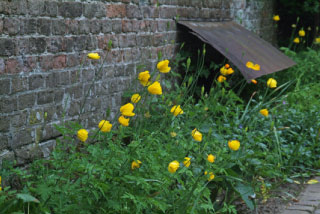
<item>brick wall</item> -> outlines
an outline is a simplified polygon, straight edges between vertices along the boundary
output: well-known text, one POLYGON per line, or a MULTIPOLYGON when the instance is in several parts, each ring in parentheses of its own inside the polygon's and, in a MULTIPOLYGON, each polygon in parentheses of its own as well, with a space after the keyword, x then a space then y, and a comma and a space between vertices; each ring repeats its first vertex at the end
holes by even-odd
MULTIPOLYGON (((237 6, 242 7, 243 0, 111 0, 79 0, 75 1, 49 0, 0 0, 0 162, 4 159, 17 160, 17 164, 23 164, 39 156, 47 156, 55 143, 55 138, 60 135, 53 126, 64 121, 77 120, 86 93, 96 75, 100 75, 90 91, 81 120, 82 124, 86 128, 96 126, 104 115, 107 108, 111 107, 111 118, 117 112, 120 105, 122 92, 129 86, 132 79, 136 77, 138 65, 143 64, 145 69, 151 70, 156 64, 157 53, 161 51, 169 59, 174 55, 177 31, 173 18, 177 16, 184 19, 203 19, 220 20, 229 19, 237 13, 237 6), (103 56, 111 39, 112 47, 102 68, 102 74, 97 73, 96 63, 92 61, 84 61, 88 52, 98 52, 103 56), (80 62, 84 62, 83 69, 79 70, 80 62)), ((255 7, 251 11, 260 9, 255 7)))

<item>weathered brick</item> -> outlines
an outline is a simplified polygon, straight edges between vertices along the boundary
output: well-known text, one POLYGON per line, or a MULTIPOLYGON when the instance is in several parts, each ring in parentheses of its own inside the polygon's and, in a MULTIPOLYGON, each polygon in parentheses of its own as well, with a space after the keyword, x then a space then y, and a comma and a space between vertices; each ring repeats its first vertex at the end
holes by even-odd
POLYGON ((112 21, 110 20, 103 20, 101 21, 102 33, 110 33, 112 30, 112 21))
POLYGON ((55 35, 65 35, 67 31, 67 26, 64 20, 58 19, 60 20, 52 20, 52 34, 55 35))
POLYGON ((45 1, 43 6, 43 10, 41 11, 41 15, 53 17, 56 17, 58 14, 58 2, 53 0, 48 0, 50 1, 45 1))
POLYGON ((127 5, 126 6, 126 16, 129 18, 142 18, 142 14, 139 7, 137 5, 133 5, 129 4, 127 5))
POLYGON ((44 8, 44 3, 45 3, 44 1, 34 0, 29 0, 28 3, 28 10, 30 14, 31 15, 36 16, 41 15, 44 8))
POLYGON ((35 74, 37 75, 33 75, 29 77, 29 90, 32 90, 42 88, 44 87, 44 77, 41 75, 35 74))
MULTIPOLYGON (((0 134, 0 151, 2 151, 6 149, 8 149, 8 136, 4 135, 5 134, 0 134)), ((10 120, 4 121, 7 123, 8 125, 8 121, 10 120)), ((0 169, 1 167, 1 159, 0 161, 0 169)), ((1 120, 0 122, 0 128, 1 126, 1 120)))
POLYGON ((38 37, 36 38, 29 38, 29 53, 32 54, 39 54, 45 52, 46 48, 46 41, 44 37, 38 37))
POLYGON ((37 104, 40 105, 52 103, 54 100, 54 92, 53 90, 49 90, 47 91, 42 91, 37 93, 37 104))
POLYGON ((100 33, 102 28, 101 23, 99 20, 93 20, 88 23, 90 23, 89 27, 90 25, 90 32, 94 34, 96 34, 100 33))
POLYGON ((119 46, 120 48, 133 47, 136 45, 136 35, 134 34, 123 34, 125 35, 120 35, 119 38, 119 46))
MULTIPOLYGON (((38 144, 34 143, 35 144, 27 145, 15 150, 15 151, 17 162, 18 165, 22 165, 33 161, 42 157, 42 152, 38 144)), ((26 144, 21 144, 24 145, 26 144)))
POLYGON ((34 93, 30 93, 28 94, 19 95, 18 98, 18 104, 19 110, 23 110, 27 108, 32 108, 35 104, 36 97, 34 93))
POLYGON ((121 33, 122 31, 122 24, 121 20, 112 20, 112 31, 115 33, 121 33))
POLYGON ((78 99, 82 97, 83 96, 82 89, 83 91, 82 86, 82 84, 77 84, 79 85, 76 85, 66 88, 65 91, 67 93, 70 95, 71 99, 78 99))
POLYGON ((87 45, 88 39, 87 41, 88 37, 86 36, 80 36, 76 37, 73 37, 74 41, 74 50, 77 51, 82 51, 87 49, 87 45))
MULTIPOLYGON (((77 70, 70 71, 70 83, 72 84, 76 83, 81 82, 81 73, 80 69, 75 69, 77 70)), ((79 60, 78 58, 77 60, 79 60)), ((79 63, 78 65, 80 65, 79 63)))
POLYGON ((79 21, 77 20, 69 19, 71 20, 67 19, 69 20, 65 20, 65 22, 67 29, 68 34, 75 34, 75 35, 79 34, 79 21))
POLYGON ((77 2, 60 2, 59 5, 59 15, 63 16, 64 17, 73 18, 80 17, 82 14, 82 4, 77 2))
POLYGON ((8 14, 13 15, 25 15, 27 12, 26 7, 27 9, 27 4, 26 0, 14 0, 10 1, 6 1, 5 3, 7 3, 7 9, 6 7, 8 14))
POLYGON ((137 45, 140 47, 144 47, 152 45, 152 38, 153 38, 152 34, 139 34, 139 36, 138 34, 136 38, 137 40, 137 45))
POLYGON ((10 121, 12 128, 19 128, 19 129, 25 126, 26 126, 27 123, 28 111, 26 110, 22 111, 18 111, 20 112, 17 114, 12 115, 10 119, 10 121))
MULTIPOLYGON (((49 158, 51 152, 52 152, 56 145, 56 140, 49 140, 51 141, 47 141, 43 143, 39 144, 40 148, 42 152, 43 157, 45 158, 49 158)), ((43 141, 43 136, 42 139, 43 141)))
MULTIPOLYGON (((1 17, 0 22, 0 34, 4 33, 3 32, 3 19, 1 17)), ((0 6, 1 8, 1 4, 0 6)))
POLYGON ((38 33, 41 35, 47 35, 47 36, 51 34, 51 20, 49 19, 38 19, 37 21, 37 25, 38 33))
POLYGON ((4 97, 0 98, 0 112, 3 113, 7 113, 12 112, 17 110, 17 98, 12 96, 8 97, 4 97))
POLYGON ((15 54, 16 44, 14 39, 8 38, 10 39, 6 38, 0 38, 0 56, 11 56, 15 54))
POLYGON ((163 18, 169 18, 171 19, 175 17, 176 15, 177 17, 177 8, 173 7, 161 7, 160 12, 160 17, 163 18))
POLYGON ((132 32, 133 30, 132 21, 130 20, 122 20, 122 32, 132 32))
POLYGON ((112 18, 122 18, 126 16, 126 5, 124 4, 109 4, 111 5, 107 5, 106 8, 107 13, 107 17, 112 18))
POLYGON ((65 57, 67 57, 66 59, 66 63, 67 67, 75 67, 80 66, 80 55, 78 54, 70 54, 65 57))
MULTIPOLYGON (((10 128, 10 123, 11 117, 9 116, 0 116, 0 132, 8 132, 10 128)), ((0 149, 1 147, 1 141, 0 142, 0 149)), ((1 136, 0 138, 1 139, 1 136)))
POLYGON ((5 149, 4 151, 0 152, 0 167, 2 166, 5 161, 9 161, 10 162, 14 161, 15 157, 14 153, 15 152, 11 151, 5 149))
POLYGON ((4 21, 4 33, 10 35, 10 36, 15 35, 17 35, 19 33, 20 29, 20 23, 19 19, 15 18, 5 18, 4 21))
POLYGON ((90 33, 90 25, 88 20, 80 20, 79 23, 79 33, 82 34, 86 34, 90 33))
POLYGON ((103 3, 87 3, 89 4, 84 4, 84 11, 83 15, 86 17, 91 18, 95 17, 98 18, 106 16, 106 13, 105 8, 103 3))
POLYGON ((16 75, 15 74, 12 78, 11 91, 13 93, 15 93, 28 90, 28 86, 29 86, 28 82, 28 78, 24 76, 16 75))
POLYGON ((33 18, 32 19, 28 19, 20 20, 20 35, 31 34, 35 34, 37 31, 37 19, 33 18))
POLYGON ((10 58, 5 61, 5 72, 11 74, 18 73, 22 71, 23 63, 21 58, 10 58))
POLYGON ((65 67, 66 67, 66 55, 58 55, 53 57, 52 66, 53 69, 61 69, 65 67))
POLYGON ((7 95, 11 93, 11 79, 7 78, 8 79, 0 79, 0 95, 4 95, 7 94, 7 95))

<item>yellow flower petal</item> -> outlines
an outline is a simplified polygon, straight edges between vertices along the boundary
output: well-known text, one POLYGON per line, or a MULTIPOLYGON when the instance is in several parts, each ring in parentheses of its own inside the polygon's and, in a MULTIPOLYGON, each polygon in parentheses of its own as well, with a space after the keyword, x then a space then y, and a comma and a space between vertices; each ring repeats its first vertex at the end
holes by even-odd
POLYGON ((168 67, 169 61, 170 60, 162 60, 164 61, 160 61, 157 65, 157 69, 162 73, 168 73, 171 69, 171 67, 168 67))
POLYGON ((112 125, 109 121, 103 120, 101 120, 98 126, 101 132, 110 132, 112 127, 112 125))
POLYGON ((149 86, 148 87, 149 94, 150 93, 154 95, 161 95, 162 93, 162 89, 160 83, 157 81, 155 82, 149 86))
POLYGON ((230 140, 232 141, 228 141, 228 146, 231 150, 236 151, 240 148, 240 142, 237 140, 230 140))
POLYGON ((129 123, 130 119, 128 118, 123 117, 125 116, 120 116, 118 120, 121 125, 124 126, 129 126, 129 123))
POLYGON ((185 167, 189 167, 191 163, 191 158, 187 157, 185 157, 183 163, 185 166, 185 167))
POLYGON ((131 169, 133 170, 137 168, 141 168, 140 167, 142 163, 140 160, 134 160, 136 161, 132 161, 131 165, 131 169))
POLYGON ((298 33, 300 37, 304 37, 305 36, 305 32, 302 28, 298 33))
POLYGON ((211 154, 209 154, 207 158, 207 159, 210 163, 214 163, 215 160, 215 156, 211 154))
POLYGON ((181 105, 176 105, 172 107, 170 111, 174 116, 176 116, 180 114, 183 114, 184 113, 180 106, 181 105))
POLYGON ((193 133, 191 133, 194 140, 200 142, 202 141, 202 135, 196 128, 191 132, 193 133))
POLYGON ((100 57, 98 53, 89 53, 87 56, 88 58, 96 60, 100 59, 100 57))
POLYGON ((300 42, 300 40, 297 36, 293 41, 294 43, 299 44, 300 42))
POLYGON ((88 136, 88 131, 84 129, 80 129, 79 131, 78 129, 77 135, 78 139, 83 142, 85 142, 87 140, 88 136))
POLYGON ((260 115, 261 114, 266 117, 267 117, 269 113, 267 109, 261 109, 260 111, 260 115))
POLYGON ((270 88, 276 88, 277 86, 277 81, 275 79, 271 78, 269 78, 267 82, 267 86, 270 88))
POLYGON ((123 116, 131 117, 135 115, 135 113, 133 113, 134 107, 134 105, 130 103, 128 103, 120 107, 120 111, 123 116))
POLYGON ((280 21, 280 19, 279 15, 274 15, 273 18, 273 20, 277 22, 278 21, 280 21))
POLYGON ((175 160, 175 161, 170 162, 168 166, 168 171, 171 173, 175 173, 179 167, 179 165, 180 165, 178 161, 175 160))
POLYGON ((217 81, 221 83, 225 81, 227 78, 221 75, 217 78, 217 81))
POLYGON ((145 72, 140 72, 138 76, 138 78, 140 82, 143 86, 147 86, 149 84, 149 80, 151 76, 150 77, 149 71, 143 71, 145 72))
POLYGON ((134 103, 138 103, 140 101, 141 97, 139 94, 133 94, 131 98, 131 102, 134 103))

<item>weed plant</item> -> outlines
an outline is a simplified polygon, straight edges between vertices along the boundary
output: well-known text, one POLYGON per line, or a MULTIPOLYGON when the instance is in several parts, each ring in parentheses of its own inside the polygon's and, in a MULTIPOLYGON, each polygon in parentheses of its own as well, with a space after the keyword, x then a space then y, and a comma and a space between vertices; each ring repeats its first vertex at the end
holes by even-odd
MULTIPOLYGON (((307 59, 302 55, 296 55, 297 59, 301 58, 296 69, 294 84, 292 79, 279 75, 278 86, 270 88, 270 81, 258 80, 255 92, 245 102, 227 81, 215 81, 210 88, 196 87, 197 81, 205 68, 203 62, 205 49, 199 54, 199 59, 192 70, 191 58, 177 57, 175 62, 164 61, 160 53, 157 69, 152 72, 141 71, 134 82, 133 90, 125 93, 125 99, 132 101, 124 104, 113 121, 108 114, 94 129, 82 127, 81 123, 71 122, 57 126, 63 137, 57 140, 57 145, 48 160, 43 159, 34 161, 27 169, 14 168, 12 164, 5 165, 1 171, 3 181, 0 193, 0 213, 54 213, 58 214, 119 213, 236 213, 235 201, 242 200, 250 209, 254 209, 258 198, 268 199, 268 191, 275 182, 286 181, 290 182, 307 172, 318 173, 320 149, 319 145, 320 125, 319 102, 319 85, 304 68, 311 67, 314 76, 319 66, 312 67, 318 62, 317 51, 309 50, 307 59), (169 66, 182 67, 186 75, 182 76, 169 66), (296 90, 286 91, 293 84, 296 90), (303 60, 313 60, 306 65, 303 60), (197 92, 197 100, 191 95, 197 92), (171 77, 180 78, 179 82, 171 77)), ((102 60, 99 55, 89 55, 89 60, 102 60)))

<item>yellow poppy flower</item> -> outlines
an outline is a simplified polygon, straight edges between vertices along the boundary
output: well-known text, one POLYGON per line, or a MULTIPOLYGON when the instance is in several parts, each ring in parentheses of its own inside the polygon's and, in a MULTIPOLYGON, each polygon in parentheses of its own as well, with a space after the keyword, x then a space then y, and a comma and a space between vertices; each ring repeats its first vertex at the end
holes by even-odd
POLYGON ((277 86, 277 81, 275 79, 271 78, 269 78, 267 82, 267 86, 270 88, 276 88, 277 86))
POLYGON ((170 111, 174 116, 176 116, 180 114, 183 114, 184 113, 180 106, 181 105, 176 105, 172 107, 170 111))
POLYGON ((131 98, 131 102, 134 103, 138 103, 140 101, 141 97, 139 94, 133 94, 131 98))
POLYGON ((151 76, 150 77, 149 71, 143 71, 145 72, 140 72, 138 76, 138 78, 140 82, 143 86, 145 86, 149 85, 149 80, 151 76))
POLYGON ((128 103, 120 107, 120 111, 123 116, 131 117, 135 115, 135 113, 133 113, 134 107, 134 105, 130 103, 128 103))
POLYGON ((110 132, 112 128, 112 124, 108 121, 104 120, 101 120, 98 126, 101 132, 110 132))
POLYGON ((171 69, 171 67, 168 67, 169 61, 170 60, 162 60, 164 61, 160 61, 157 65, 157 69, 162 73, 168 73, 171 69))
POLYGON ((260 70, 260 65, 259 64, 255 64, 252 62, 248 61, 246 64, 246 68, 247 67, 251 69, 258 71, 260 70))
POLYGON ((202 136, 201 132, 199 132, 196 128, 192 131, 192 135, 193 139, 199 142, 203 141, 202 140, 202 136))
POLYGON ((305 36, 305 32, 302 28, 298 33, 300 37, 304 37, 305 36))
POLYGON ((232 68, 228 68, 227 71, 227 75, 230 75, 234 73, 234 70, 232 68))
POLYGON ((225 66, 223 66, 227 69, 231 67, 230 66, 229 64, 225 64, 225 66))
POLYGON ((150 93, 154 95, 161 95, 162 93, 162 89, 160 83, 157 81, 155 82, 149 86, 148 87, 149 94, 150 93))
POLYGON ((237 140, 230 140, 232 141, 228 141, 228 146, 231 150, 236 151, 240 148, 240 142, 237 140))
POLYGON ((280 21, 280 19, 279 15, 274 15, 273 18, 273 20, 277 22, 278 21, 280 21))
POLYGON ((177 136, 177 133, 176 132, 171 132, 170 134, 172 138, 173 136, 173 138, 177 136))
POLYGON ((254 79, 250 81, 254 84, 257 84, 258 82, 254 79))
POLYGON ((260 114, 261 114, 266 117, 268 117, 269 112, 268 111, 267 109, 262 109, 260 110, 260 114))
POLYGON ((224 67, 226 66, 224 66, 220 68, 220 73, 225 76, 227 76, 228 70, 224 67))
MULTIPOLYGON (((208 180, 209 181, 213 180, 215 178, 215 174, 214 176, 213 172, 209 172, 209 177, 208 180)), ((206 176, 208 173, 206 170, 204 173, 206 176)))
POLYGON ((100 55, 97 53, 89 53, 87 56, 88 58, 96 60, 100 59, 100 55))
POLYGON ((191 158, 187 157, 185 157, 183 163, 185 166, 185 167, 189 167, 191 163, 191 158))
POLYGON ((85 142, 87 140, 88 136, 88 131, 84 129, 80 129, 79 131, 78 129, 77 135, 78 139, 83 142, 85 142))
POLYGON ((121 125, 124 126, 129 126, 129 123, 130 119, 128 118, 123 117, 125 116, 120 116, 118 120, 121 125))
POLYGON ((227 78, 221 75, 217 78, 217 81, 221 83, 225 81, 227 78))
POLYGON ((318 38, 315 38, 315 43, 318 44, 320 43, 320 37, 316 37, 318 38))
POLYGON ((175 161, 170 162, 168 166, 168 171, 171 173, 175 173, 179 167, 179 165, 180 165, 178 161, 175 160, 175 161))
POLYGON ((294 43, 299 44, 300 42, 300 40, 297 36, 293 41, 294 43))
POLYGON ((134 160, 136 161, 132 161, 131 165, 131 169, 133 170, 137 168, 141 168, 140 167, 142 163, 140 160, 134 160))
POLYGON ((210 163, 214 163, 215 160, 215 156, 211 154, 209 154, 207 158, 207 159, 210 163))

